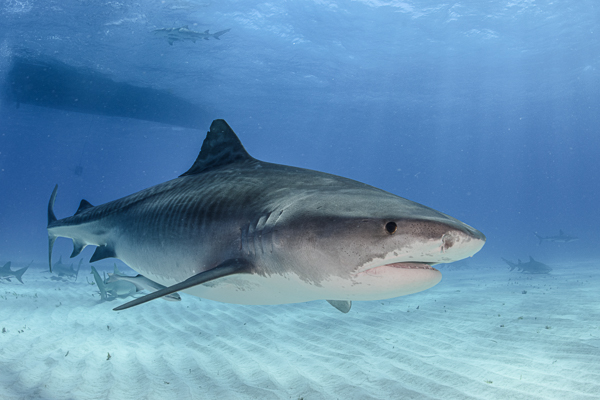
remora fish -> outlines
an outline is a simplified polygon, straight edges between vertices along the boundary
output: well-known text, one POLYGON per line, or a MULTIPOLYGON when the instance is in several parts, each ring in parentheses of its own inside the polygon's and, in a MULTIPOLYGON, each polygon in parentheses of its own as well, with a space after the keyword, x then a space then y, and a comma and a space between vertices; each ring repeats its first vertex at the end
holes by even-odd
POLYGON ((83 199, 75 215, 57 221, 53 209, 57 191, 55 186, 48 207, 49 263, 52 256, 52 247, 57 237, 73 238, 75 257, 88 245, 98 246, 89 262, 112 257, 119 258, 133 269, 152 280, 168 287, 116 308, 120 310, 181 290, 196 296, 224 302, 242 304, 279 304, 328 299, 337 309, 347 313, 353 300, 379 300, 410 294, 430 288, 441 280, 441 273, 431 266, 438 263, 447 263, 471 256, 481 249, 486 237, 475 229, 443 213, 362 183, 330 174, 260 161, 250 156, 224 120, 214 120, 197 159, 190 169, 179 177, 123 198, 95 207, 83 199))
POLYGON ((15 277, 19 282, 24 283, 22 280, 22 276, 27 270, 31 264, 31 263, 27 266, 21 269, 13 271, 11 269, 11 262, 7 262, 5 265, 0 268, 0 279, 5 279, 9 281, 10 283, 10 277, 15 277))
POLYGON ((503 258, 501 259, 509 265, 509 270, 512 271, 515 269, 520 272, 532 274, 548 274, 553 269, 547 265, 542 263, 535 260, 530 256, 530 260, 524 264, 519 258, 518 261, 518 265, 512 262, 503 258))
POLYGON ((562 230, 559 230, 559 235, 553 236, 542 237, 536 233, 534 233, 539 240, 539 244, 537 245, 541 245, 543 241, 554 242, 559 242, 566 243, 578 240, 578 237, 567 235, 569 234, 564 234, 562 230))
MULTIPOLYGON (((104 282, 105 284, 112 283, 119 281, 126 281, 134 284, 138 292, 144 290, 150 292, 154 292, 165 288, 165 286, 151 280, 147 278, 140 274, 133 276, 129 276, 124 274, 119 271, 117 266, 115 263, 114 268, 114 272, 108 274, 108 278, 104 282)), ((180 296, 176 293, 171 293, 161 298, 166 300, 173 301, 179 301, 181 300, 180 296)))
POLYGON ((133 295, 137 292, 137 288, 133 283, 123 280, 108 283, 103 281, 94 266, 91 267, 91 272, 94 276, 95 281, 99 289, 101 298, 104 301, 111 301, 117 298, 125 298, 133 295))
POLYGON ((218 38, 232 29, 223 30, 210 35, 209 30, 201 32, 190 30, 187 25, 179 28, 163 28, 152 31, 157 35, 165 37, 171 46, 175 41, 182 41, 189 40, 195 43, 199 39, 209 40, 209 38, 213 38, 219 40, 221 40, 218 38))

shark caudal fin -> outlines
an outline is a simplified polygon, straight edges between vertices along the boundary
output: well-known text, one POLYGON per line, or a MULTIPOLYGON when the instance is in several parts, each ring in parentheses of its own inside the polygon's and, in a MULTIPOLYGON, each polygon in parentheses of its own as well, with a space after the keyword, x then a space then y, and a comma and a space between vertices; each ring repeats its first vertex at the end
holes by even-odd
MULTIPOLYGON (((211 36, 218 40, 220 40, 219 37, 226 33, 230 31, 232 29, 228 28, 230 29, 223 30, 215 33, 211 36)), ((208 33, 208 31, 205 32, 208 33)))
POLYGON ((17 280, 23 284, 22 277, 24 273, 25 273, 32 263, 33 261, 30 264, 23 268, 13 272, 14 275, 17 280))
MULTIPOLYGON (((56 198, 58 187, 57 183, 51 195, 48 205, 48 226, 53 223, 57 221, 57 219, 54 213, 54 205, 56 198)), ((48 257, 49 265, 49 271, 52 272, 52 262, 51 264, 52 256, 52 252, 54 244, 56 240, 57 236, 52 234, 48 230, 49 248, 49 259, 48 257)))
POLYGON ((539 240, 538 246, 539 245, 541 245, 544 240, 544 238, 537 234, 537 232, 534 233, 535 235, 539 240))
POLYGON ((513 271, 517 266, 516 264, 504 258, 502 258, 503 261, 509 265, 509 271, 513 271))

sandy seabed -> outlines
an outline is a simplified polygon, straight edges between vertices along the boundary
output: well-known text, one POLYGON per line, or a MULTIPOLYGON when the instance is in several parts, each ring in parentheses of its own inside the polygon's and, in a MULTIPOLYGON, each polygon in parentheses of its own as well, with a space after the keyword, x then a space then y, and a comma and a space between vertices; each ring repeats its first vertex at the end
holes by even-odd
POLYGON ((92 277, 82 270, 77 282, 56 282, 46 270, 30 268, 23 277, 25 283, 1 281, 0 289, 0 399, 120 399, 305 399, 600 399, 600 277, 597 260, 554 269, 550 275, 530 275, 509 271, 504 266, 443 270, 444 278, 436 287, 421 293, 385 301, 355 302, 349 314, 342 314, 325 302, 272 306, 246 306, 225 304, 183 295, 181 303, 158 300, 119 313, 111 309, 124 301, 100 302, 96 287, 86 282, 92 277))

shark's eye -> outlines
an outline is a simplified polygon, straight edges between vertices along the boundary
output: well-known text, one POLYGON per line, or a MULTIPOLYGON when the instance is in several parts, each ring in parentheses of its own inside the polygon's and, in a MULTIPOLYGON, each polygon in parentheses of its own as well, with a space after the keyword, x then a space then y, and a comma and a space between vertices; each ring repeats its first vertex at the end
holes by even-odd
POLYGON ((388 222, 385 226, 386 231, 390 234, 390 235, 395 233, 397 230, 397 224, 394 222, 388 222))

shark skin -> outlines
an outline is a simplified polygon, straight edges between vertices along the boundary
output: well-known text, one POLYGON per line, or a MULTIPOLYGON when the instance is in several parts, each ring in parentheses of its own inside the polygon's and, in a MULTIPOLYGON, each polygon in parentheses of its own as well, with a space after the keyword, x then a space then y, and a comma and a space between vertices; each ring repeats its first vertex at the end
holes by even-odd
POLYGON ((559 234, 555 236, 551 236, 543 237, 537 234, 537 232, 533 234, 539 239, 539 241, 538 245, 541 245, 544 241, 558 243, 567 243, 578 240, 580 238, 573 236, 571 236, 567 234, 564 234, 562 230, 559 230, 559 234))
POLYGON ((232 29, 223 30, 212 34, 210 34, 208 30, 201 32, 190 30, 187 25, 179 28, 164 28, 158 29, 153 31, 155 35, 161 36, 167 39, 170 46, 176 41, 184 41, 188 40, 194 43, 200 39, 208 40, 211 38, 213 38, 220 41, 219 37, 226 33, 232 29))
POLYGON ((214 120, 197 159, 188 171, 179 177, 128 196, 95 207, 85 200, 73 216, 58 220, 53 211, 57 190, 55 186, 48 205, 49 262, 51 266, 53 244, 57 237, 72 238, 74 245, 73 257, 88 245, 97 246, 90 262, 112 257, 117 258, 142 275, 167 287, 116 308, 120 310, 178 291, 204 298, 235 304, 280 304, 327 300, 341 311, 347 312, 353 300, 380 300, 415 293, 432 287, 441 280, 441 273, 432 266, 438 263, 448 263, 472 256, 484 246, 485 236, 477 230, 443 213, 368 185, 335 175, 256 160, 248 154, 235 134, 224 120, 214 120))
POLYGON ((11 262, 6 262, 0 269, 0 279, 5 279, 10 282, 10 277, 14 277, 20 282, 23 284, 22 277, 23 275, 27 270, 31 264, 31 263, 27 266, 21 269, 13 271, 11 269, 11 262))

